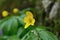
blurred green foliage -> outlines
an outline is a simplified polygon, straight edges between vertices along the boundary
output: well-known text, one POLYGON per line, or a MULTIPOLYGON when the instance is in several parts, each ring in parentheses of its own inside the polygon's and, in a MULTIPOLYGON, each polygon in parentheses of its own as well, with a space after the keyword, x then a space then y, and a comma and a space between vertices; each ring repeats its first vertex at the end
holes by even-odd
POLYGON ((1 20, 0 25, 0 30, 3 30, 3 34, 4 35, 0 36, 0 40, 58 40, 56 36, 57 35, 55 35, 52 33, 46 30, 47 29, 43 26, 30 26, 29 28, 25 29, 24 28, 25 23, 24 22, 23 20, 26 14, 24 13, 28 10, 31 10, 29 9, 25 10, 27 9, 23 10, 19 12, 18 11, 18 15, 12 15, 5 18, 1 20), (20 15, 19 16, 19 14, 20 14, 20 15), (5 38, 4 39, 4 37, 5 37, 5 38))
MULTIPOLYGON (((60 29, 59 28, 60 28, 60 8, 58 8, 57 16, 55 16, 55 18, 52 19, 49 19, 49 14, 55 2, 57 2, 60 3, 60 1, 59 0, 51 0, 52 1, 52 4, 51 5, 49 5, 49 7, 47 8, 48 11, 46 12, 42 3, 42 0, 0 0, 0 18, 1 20, 0 20, 0 30, 3 30, 3 35, 2 36, 0 36, 0 40, 58 40, 57 37, 59 38, 59 40, 60 40, 60 29), (36 21, 35 26, 34 27, 30 26, 28 29, 24 29, 24 25, 26 24, 23 22, 23 19, 25 17, 25 13, 26 11, 31 11, 33 14, 36 21), (1 14, 3 10, 8 10, 10 13, 9 13, 9 16, 5 18, 2 17, 2 14, 1 14), (14 15, 14 14, 12 15, 13 12, 12 11, 13 8, 18 8, 20 11, 18 12, 18 15, 14 15), (42 25, 42 28, 41 28, 41 25, 42 25), (43 28, 43 27, 46 27, 46 28, 43 28), (39 26, 38 28, 37 26, 39 26), (52 33, 54 33, 53 35, 52 33), (47 30, 44 29, 47 29, 47 30), (47 31, 47 30, 49 30, 47 31), (50 31, 48 32, 48 31, 50 31), (54 35, 54 34, 56 34, 54 35), (55 36, 55 35, 57 35, 55 36), (56 36, 58 36, 56 37, 56 36), (50 8, 49 7, 50 7, 50 8), (50 11, 49 10, 50 10, 50 11), (42 29, 43 28, 43 29, 42 29), (52 32, 52 33, 51 32, 52 32)), ((59 4, 59 7, 60 7, 60 4, 59 4)))

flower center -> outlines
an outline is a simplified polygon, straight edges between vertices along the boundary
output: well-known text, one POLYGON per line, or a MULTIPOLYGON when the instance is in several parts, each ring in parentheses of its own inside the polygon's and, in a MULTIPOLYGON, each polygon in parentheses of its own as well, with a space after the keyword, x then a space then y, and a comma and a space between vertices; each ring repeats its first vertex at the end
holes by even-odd
POLYGON ((32 21, 32 19, 29 19, 30 24, 32 21))

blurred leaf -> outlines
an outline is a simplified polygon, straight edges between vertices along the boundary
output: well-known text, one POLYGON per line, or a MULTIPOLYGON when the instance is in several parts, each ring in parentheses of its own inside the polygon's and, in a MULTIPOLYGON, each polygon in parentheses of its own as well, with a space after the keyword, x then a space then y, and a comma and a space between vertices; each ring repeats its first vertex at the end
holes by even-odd
POLYGON ((22 28, 21 26, 18 30, 17 34, 18 38, 24 30, 23 26, 22 28))
POLYGON ((22 25, 26 24, 24 22, 24 17, 27 15, 24 14, 20 16, 17 16, 17 19, 20 24, 22 25))
POLYGON ((23 26, 22 26, 20 27, 19 28, 17 34, 17 36, 21 38, 28 32, 33 28, 30 27, 26 29, 25 30, 23 26))
POLYGON ((18 23, 15 17, 11 17, 9 20, 8 19, 6 23, 5 23, 3 31, 5 32, 3 33, 8 35, 9 33, 9 35, 14 34, 16 34, 18 26, 18 23))
POLYGON ((11 17, 7 17, 7 18, 2 19, 0 23, 0 30, 2 30, 4 26, 9 19, 11 17))
POLYGON ((6 40, 8 37, 9 36, 0 36, 0 40, 6 40))
POLYGON ((11 36, 6 40, 20 40, 20 38, 16 36, 11 36))
POLYGON ((18 22, 15 16, 10 16, 12 17, 8 17, 2 20, 1 19, 0 26, 0 30, 4 29, 3 30, 4 32, 3 33, 7 35, 10 34, 11 35, 12 34, 16 34, 18 26, 18 22))
POLYGON ((58 40, 56 36, 50 32, 46 31, 45 29, 41 27, 42 28, 38 27, 37 28, 29 31, 21 40, 58 40))
POLYGON ((37 30, 40 28, 36 29, 39 34, 41 38, 41 39, 46 40, 58 40, 56 36, 50 32, 43 30, 45 31, 41 30, 37 30))
POLYGON ((41 40, 37 34, 38 33, 34 30, 32 30, 28 32, 21 40, 41 40))

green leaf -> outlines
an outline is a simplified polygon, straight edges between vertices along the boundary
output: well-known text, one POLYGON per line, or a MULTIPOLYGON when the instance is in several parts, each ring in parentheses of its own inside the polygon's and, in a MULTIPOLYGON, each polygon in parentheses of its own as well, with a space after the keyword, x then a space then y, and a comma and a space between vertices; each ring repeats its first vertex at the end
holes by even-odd
POLYGON ((18 38, 22 33, 24 30, 25 29, 21 26, 18 30, 17 34, 18 38))
POLYGON ((29 32, 24 35, 21 40, 59 40, 57 38, 54 34, 50 32, 45 30, 45 28, 41 27, 36 27, 35 29, 29 30, 29 32))
POLYGON ((11 36, 6 40, 20 40, 20 38, 16 36, 11 36))
POLYGON ((9 36, 0 36, 0 40, 6 40, 8 37, 9 36))
MULTIPOLYGON (((13 36, 11 35, 16 35, 17 34, 18 26, 18 21, 16 17, 17 16, 13 16, 9 18, 6 18, 0 22, 1 23, 0 28, 2 28, 1 31, 3 28, 3 34, 6 35, 13 36)), ((4 40, 4 38, 1 38, 1 40, 4 40)), ((11 40, 9 37, 7 40, 11 40)), ((12 40, 16 40, 15 39, 12 39, 12 40)), ((18 40, 20 39, 16 39, 17 40, 18 40)))
POLYGON ((16 17, 20 25, 24 25, 25 24, 24 21, 24 17, 27 15, 24 14, 20 16, 18 16, 16 17))
POLYGON ((41 40, 41 38, 40 38, 35 30, 32 30, 28 32, 21 40, 41 40))
POLYGON ((9 17, 2 19, 0 22, 0 30, 2 30, 5 24, 6 24, 10 17, 9 17))
POLYGON ((30 27, 32 26, 28 27, 30 28, 24 29, 22 27, 21 28, 20 27, 19 32, 20 30, 21 32, 20 31, 19 37, 21 38, 27 33, 34 28, 30 27), (21 29, 22 28, 22 29, 22 32, 21 30, 21 29))
POLYGON ((0 24, 0 30, 4 29, 3 30, 4 35, 13 35, 17 33, 18 27, 18 22, 15 16, 11 16, 10 18, 7 18, 1 21, 0 24))

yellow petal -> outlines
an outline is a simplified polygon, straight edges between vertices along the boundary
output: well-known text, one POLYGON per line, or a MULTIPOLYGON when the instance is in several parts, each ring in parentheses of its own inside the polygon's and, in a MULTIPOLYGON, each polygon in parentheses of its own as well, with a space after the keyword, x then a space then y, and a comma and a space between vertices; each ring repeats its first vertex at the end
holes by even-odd
POLYGON ((29 21, 28 17, 25 17, 24 20, 25 23, 28 23, 29 21))
POLYGON ((35 19, 33 17, 31 24, 32 25, 34 25, 35 21, 35 19))
POLYGON ((32 12, 28 11, 27 10, 26 15, 29 17, 33 17, 33 16, 32 12))
POLYGON ((26 29, 27 28, 30 26, 30 23, 27 23, 24 28, 26 29))
POLYGON ((27 16, 24 18, 24 21, 26 24, 24 28, 26 29, 27 28, 31 25, 34 25, 35 21, 34 17, 33 19, 33 14, 29 11, 27 12, 26 13, 27 16))

